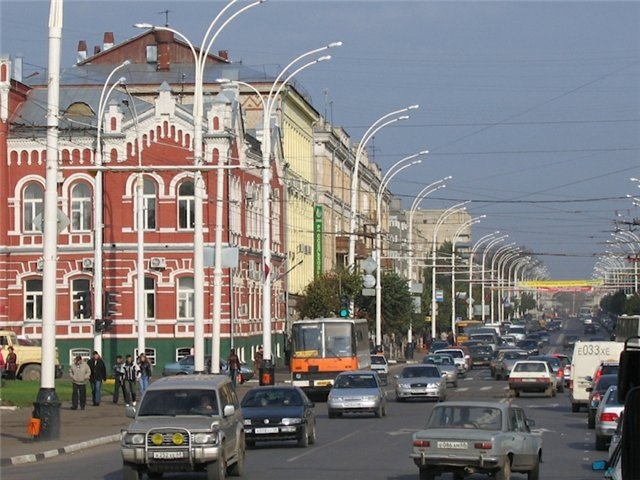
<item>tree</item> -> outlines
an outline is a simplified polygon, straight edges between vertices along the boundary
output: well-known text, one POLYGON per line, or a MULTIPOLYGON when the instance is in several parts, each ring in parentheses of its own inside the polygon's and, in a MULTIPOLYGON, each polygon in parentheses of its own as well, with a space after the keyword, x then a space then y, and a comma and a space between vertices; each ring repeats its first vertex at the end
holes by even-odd
MULTIPOLYGON (((298 311, 301 318, 314 318, 337 317, 341 306, 341 296, 347 296, 351 300, 357 298, 361 289, 362 280, 360 275, 350 273, 343 269, 330 272, 316 278, 305 288, 304 295, 299 304, 298 311)), ((354 312, 350 312, 352 317, 354 312)), ((358 306, 356 302, 356 310, 358 306)))
POLYGON ((626 299, 624 309, 624 313, 628 315, 636 315, 640 314, 640 296, 636 293, 626 299))
POLYGON ((528 292, 523 292, 521 296, 520 303, 519 307, 521 316, 527 312, 527 311, 532 310, 536 308, 536 303, 535 298, 533 294, 528 292))
MULTIPOLYGON (((406 280, 394 272, 384 272, 381 277, 382 297, 382 330, 383 334, 405 335, 412 320, 413 310, 413 303, 411 294, 406 280)), ((369 322, 369 326, 371 330, 375 330, 375 297, 361 297, 357 300, 361 308, 360 312, 365 315, 369 322)))

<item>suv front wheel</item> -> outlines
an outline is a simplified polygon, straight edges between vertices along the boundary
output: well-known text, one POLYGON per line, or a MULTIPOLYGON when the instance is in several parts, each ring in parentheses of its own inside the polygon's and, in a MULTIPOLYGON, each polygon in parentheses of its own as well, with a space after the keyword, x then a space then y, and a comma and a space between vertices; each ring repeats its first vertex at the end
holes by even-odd
POLYGON ((207 474, 207 480, 225 480, 226 476, 226 463, 222 457, 215 462, 209 463, 206 468, 207 474))
POLYGON ((141 476, 141 475, 138 469, 133 465, 124 462, 123 467, 123 479, 126 480, 140 480, 141 476))

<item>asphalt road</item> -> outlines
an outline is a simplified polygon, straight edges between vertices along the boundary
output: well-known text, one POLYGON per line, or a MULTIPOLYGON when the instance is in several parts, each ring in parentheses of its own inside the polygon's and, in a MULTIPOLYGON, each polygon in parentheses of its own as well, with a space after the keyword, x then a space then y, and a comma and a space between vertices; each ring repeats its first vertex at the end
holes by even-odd
MULTIPOLYGON (((379 419, 367 416, 328 419, 325 403, 316 403, 318 439, 316 444, 304 449, 286 444, 259 446, 247 452, 245 480, 271 479, 286 480, 374 480, 378 479, 399 480, 417 480, 417 469, 408 456, 411 448, 411 434, 424 424, 434 404, 427 402, 395 403, 391 382, 387 417, 379 419)), ((540 478, 547 480, 586 480, 603 478, 600 473, 591 471, 591 461, 606 458, 606 452, 595 452, 593 430, 587 430, 586 412, 572 413, 566 392, 550 399, 537 394, 525 394, 512 401, 524 407, 529 417, 535 420, 534 432, 543 436, 544 444, 540 478)), ((3 468, 3 478, 14 480, 30 480, 40 478, 121 480, 121 461, 119 445, 111 444, 31 464, 3 468)), ((457 389, 450 389, 448 399, 506 400, 506 382, 490 379, 488 368, 476 368, 462 381, 457 389)), ((582 333, 582 327, 577 320, 569 321, 567 333, 582 333)), ((561 335, 555 332, 549 350, 561 351, 561 335)), ((169 474, 164 477, 173 479, 204 478, 200 475, 169 474)), ((470 480, 486 480, 487 476, 475 475, 466 478, 470 480)), ((514 474, 513 479, 525 479, 526 475, 514 474)), ((451 480, 451 475, 444 475, 440 480, 451 480)))

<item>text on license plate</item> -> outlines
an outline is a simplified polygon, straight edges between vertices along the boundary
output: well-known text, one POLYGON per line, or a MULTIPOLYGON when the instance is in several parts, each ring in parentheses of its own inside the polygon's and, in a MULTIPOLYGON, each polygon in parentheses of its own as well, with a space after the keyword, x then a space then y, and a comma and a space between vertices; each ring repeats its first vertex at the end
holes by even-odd
POLYGON ((170 451, 168 452, 153 452, 153 458, 156 459, 176 459, 183 458, 185 453, 186 452, 176 451, 170 451))
POLYGON ((260 428, 256 428, 255 431, 256 434, 265 434, 278 433, 279 430, 278 427, 264 427, 260 428))
POLYGON ((316 382, 315 380, 315 385, 319 387, 326 386, 331 386, 332 384, 331 380, 317 380, 316 382))
POLYGON ((467 449, 468 447, 468 442, 460 442, 444 441, 440 441, 438 442, 437 443, 437 448, 452 449, 467 449))

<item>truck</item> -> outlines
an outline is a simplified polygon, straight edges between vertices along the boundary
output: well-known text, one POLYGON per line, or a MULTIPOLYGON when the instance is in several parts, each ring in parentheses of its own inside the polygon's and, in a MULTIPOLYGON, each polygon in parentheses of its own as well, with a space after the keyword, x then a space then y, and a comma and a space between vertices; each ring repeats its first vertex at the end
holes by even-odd
POLYGON ((619 362, 620 354, 624 349, 624 343, 611 341, 577 341, 575 344, 571 367, 571 380, 569 385, 570 397, 572 412, 578 412, 582 406, 588 407, 589 393, 586 389, 592 386, 592 378, 600 363, 604 361, 619 362))
MULTIPOLYGON (((0 330, 0 347, 5 358, 8 351, 8 347, 12 346, 17 358, 17 366, 16 377, 23 380, 40 381, 42 352, 41 346, 32 341, 25 341, 19 340, 17 335, 14 331, 8 330, 0 330)), ((59 361, 58 353, 56 348, 56 357, 55 378, 62 378, 63 371, 59 361)))

